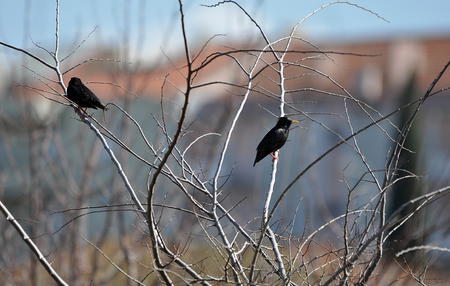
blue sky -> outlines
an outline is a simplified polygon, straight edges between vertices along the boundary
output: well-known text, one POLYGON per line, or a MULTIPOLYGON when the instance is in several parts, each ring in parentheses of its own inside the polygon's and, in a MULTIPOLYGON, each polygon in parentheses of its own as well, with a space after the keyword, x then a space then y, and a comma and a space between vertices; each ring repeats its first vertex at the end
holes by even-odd
MULTIPOLYGON (((137 0, 61 0, 61 28, 62 42, 70 47, 85 37, 95 28, 95 32, 89 39, 87 45, 95 45, 100 43, 113 45, 122 43, 128 37, 133 48, 139 41, 145 49, 155 54, 177 50, 179 37, 179 29, 176 11, 178 3, 174 0, 159 1, 137 0)), ((372 15, 359 9, 343 4, 332 6, 319 13, 304 23, 301 29, 308 39, 318 40, 323 39, 362 38, 387 37, 444 34, 450 35, 450 0, 385 0, 369 1, 352 2, 374 11, 391 22, 387 23, 372 15)), ((3 0, 0 16, 0 40, 22 47, 32 48, 31 39, 47 47, 52 47, 54 31, 55 0, 3 0)), ((191 40, 205 39, 216 33, 226 33, 231 39, 247 37, 255 31, 254 26, 231 4, 213 8, 202 7, 201 4, 212 4, 216 1, 187 0, 185 4, 187 24, 191 40)), ((251 1, 239 1, 259 22, 270 37, 274 39, 303 17, 329 1, 305 0, 255 0, 251 1)))

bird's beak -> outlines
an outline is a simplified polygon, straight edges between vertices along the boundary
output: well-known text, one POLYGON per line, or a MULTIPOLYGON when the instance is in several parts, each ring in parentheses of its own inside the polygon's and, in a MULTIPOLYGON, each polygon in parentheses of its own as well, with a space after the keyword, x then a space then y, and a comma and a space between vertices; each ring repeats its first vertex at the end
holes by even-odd
POLYGON ((300 123, 300 121, 294 120, 292 120, 292 123, 300 123))

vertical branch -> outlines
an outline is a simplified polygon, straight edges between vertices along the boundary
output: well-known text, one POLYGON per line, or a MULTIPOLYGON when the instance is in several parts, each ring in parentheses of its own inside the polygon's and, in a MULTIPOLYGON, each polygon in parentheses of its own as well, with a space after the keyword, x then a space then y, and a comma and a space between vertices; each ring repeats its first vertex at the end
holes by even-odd
MULTIPOLYGON (((362 180, 364 178, 365 174, 361 176, 361 177, 352 189, 349 185, 348 183, 345 179, 344 177, 343 181, 344 181, 346 185, 348 190, 347 195, 347 199, 345 213, 343 229, 343 231, 344 249, 343 264, 346 264, 348 259, 349 253, 349 239, 348 235, 349 231, 349 217, 350 207, 352 196, 352 192, 356 187, 362 180)), ((346 285, 347 281, 349 277, 349 273, 348 269, 345 269, 343 278, 342 278, 339 286, 344 285, 346 285)))
POLYGON ((186 89, 184 93, 184 102, 176 131, 172 141, 162 159, 152 178, 148 187, 147 204, 147 222, 152 241, 152 250, 154 258, 156 262, 158 272, 166 283, 171 286, 173 283, 165 270, 162 262, 160 256, 159 248, 162 243, 153 212, 153 203, 156 181, 178 141, 186 115, 189 102, 189 98, 191 90, 192 66, 190 58, 186 32, 185 28, 184 17, 183 4, 181 0, 179 0, 179 11, 184 44, 185 54, 188 68, 186 80, 186 89))
MULTIPOLYGON (((278 158, 273 159, 271 179, 269 186, 263 211, 263 220, 261 226, 261 235, 257 250, 255 252, 253 259, 251 270, 251 277, 253 277, 254 270, 259 252, 259 248, 262 244, 262 240, 267 230, 279 269, 278 270, 280 276, 286 283, 287 277, 284 264, 276 237, 269 225, 269 212, 270 204, 274 190, 277 172, 278 158)), ((285 65, 284 60, 288 50, 289 50, 294 34, 297 28, 297 24, 292 30, 290 36, 288 37, 286 46, 281 56, 278 56, 275 52, 273 53, 278 63, 279 67, 278 76, 279 74, 280 102, 279 108, 281 117, 285 116, 285 97, 286 93, 285 82, 285 65)), ((276 151, 276 157, 280 152, 276 151)))
POLYGON ((58 82, 62 89, 65 95, 67 92, 67 90, 65 85, 64 82, 62 74, 60 70, 60 62, 58 57, 59 51, 60 40, 59 37, 60 37, 59 32, 59 26, 60 20, 59 22, 60 12, 60 1, 56 0, 56 17, 55 22, 56 20, 55 31, 55 49, 53 53, 54 63, 55 61, 55 66, 53 67, 56 73, 58 78, 58 82))
POLYGON ((168 147, 166 152, 163 157, 155 172, 149 185, 148 192, 149 190, 148 199, 148 216, 151 211, 151 206, 150 202, 152 202, 154 189, 157 179, 167 161, 176 145, 178 141, 186 115, 189 102, 189 98, 192 86, 191 87, 192 71, 192 64, 190 60, 188 45, 187 41, 187 37, 184 24, 184 18, 183 5, 181 0, 179 0, 179 9, 180 13, 182 30, 186 56, 188 70, 186 80, 186 89, 184 93, 184 101, 177 127, 176 131, 171 143, 168 147))

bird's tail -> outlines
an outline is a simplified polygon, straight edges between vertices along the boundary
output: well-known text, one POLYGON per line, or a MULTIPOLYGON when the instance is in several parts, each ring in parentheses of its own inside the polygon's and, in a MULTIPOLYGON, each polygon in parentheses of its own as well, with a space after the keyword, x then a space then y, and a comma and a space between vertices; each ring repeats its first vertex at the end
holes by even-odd
POLYGON ((253 168, 255 166, 257 162, 258 162, 262 159, 263 159, 264 156, 261 156, 261 154, 258 150, 253 164, 253 168))

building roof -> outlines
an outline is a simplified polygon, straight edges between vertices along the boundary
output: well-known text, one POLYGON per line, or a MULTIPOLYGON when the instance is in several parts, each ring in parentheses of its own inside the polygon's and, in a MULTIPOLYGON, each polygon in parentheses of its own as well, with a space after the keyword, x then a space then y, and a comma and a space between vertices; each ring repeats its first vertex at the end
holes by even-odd
MULTIPOLYGON (((450 58, 450 35, 425 38, 401 38, 358 42, 319 44, 321 51, 331 51, 347 53, 346 55, 330 53, 306 54, 292 53, 286 59, 294 61, 304 58, 300 63, 308 67, 301 72, 297 69, 286 69, 287 88, 314 87, 337 93, 339 89, 327 76, 347 89, 371 100, 380 100, 396 91, 402 85, 412 72, 416 72, 419 88, 425 90, 450 58), (348 53, 358 54, 367 56, 348 55, 348 53), (314 55, 318 57, 306 59, 314 55)), ((141 62, 139 67, 115 61, 90 61, 70 71, 64 78, 67 83, 72 76, 80 77, 101 99, 109 100, 116 97, 129 96, 141 96, 159 99, 164 85, 164 96, 168 97, 179 94, 185 87, 185 79, 187 71, 185 55, 182 54, 158 66, 144 66, 141 62)), ((245 84, 245 76, 230 56, 219 56, 209 63, 207 67, 199 72, 194 79, 195 84, 217 81, 245 84)), ((212 46, 205 49, 194 61, 194 69, 208 59, 208 55, 233 50, 222 46, 212 46)), ((209 87, 207 94, 225 94, 224 85, 217 84, 209 87)), ((243 61, 244 66, 255 58, 248 53, 232 54, 243 61)), ((277 85, 256 79, 259 85, 273 92, 277 93, 277 85)), ((292 50, 304 51, 317 49, 305 43, 292 45, 292 50)), ((436 87, 443 88, 450 85, 450 73, 446 73, 436 87)), ((260 75, 260 79, 274 76, 273 70, 267 69, 260 75)), ((48 89, 41 82, 30 84, 39 88, 48 89)), ((268 53, 263 59, 268 62, 274 61, 268 53)), ((101 52, 96 51, 96 56, 87 58, 102 58, 101 52)))

